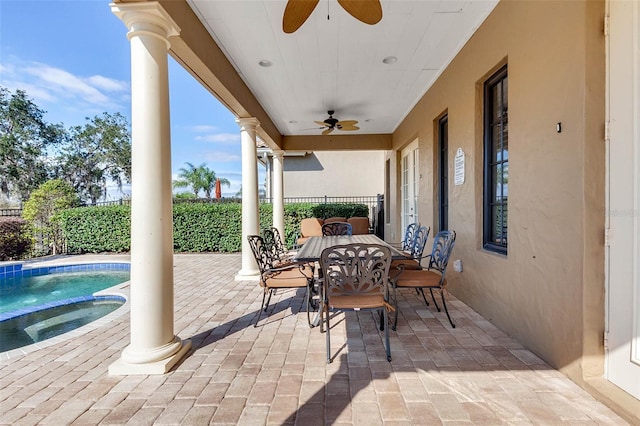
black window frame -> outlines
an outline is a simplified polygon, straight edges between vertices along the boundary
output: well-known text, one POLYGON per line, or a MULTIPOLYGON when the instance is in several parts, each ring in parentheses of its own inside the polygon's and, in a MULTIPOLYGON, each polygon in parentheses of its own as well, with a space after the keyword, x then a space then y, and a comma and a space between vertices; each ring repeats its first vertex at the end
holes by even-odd
POLYGON ((448 202, 449 198, 448 193, 449 176, 448 161, 448 114, 445 114, 438 119, 438 160, 439 182, 439 207, 439 231, 448 230, 448 202))
POLYGON ((497 180, 508 181, 508 72, 506 64, 490 77, 484 84, 484 159, 483 228, 483 249, 497 253, 507 255, 508 243, 508 188, 505 184, 499 186, 500 190, 496 189, 495 196, 492 188, 497 188, 497 180), (498 87, 503 100, 507 100, 506 105, 497 118, 494 109, 494 89, 498 87), (497 125, 498 129, 498 140, 494 140, 494 129, 497 125), (496 179, 492 171, 494 167, 496 171, 496 179), (506 83, 506 93, 504 88, 506 83), (494 150, 496 146, 500 148, 494 150), (494 216, 494 207, 496 211, 494 216))

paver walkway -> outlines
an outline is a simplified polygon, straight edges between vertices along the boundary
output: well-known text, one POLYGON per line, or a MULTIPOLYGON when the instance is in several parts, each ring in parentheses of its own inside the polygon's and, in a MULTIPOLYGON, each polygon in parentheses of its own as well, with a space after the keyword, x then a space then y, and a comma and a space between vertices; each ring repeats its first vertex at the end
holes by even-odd
POLYGON ((262 297, 256 282, 237 282, 233 279, 241 264, 239 255, 175 255, 175 333, 183 339, 192 338, 193 350, 169 375, 112 377, 106 371, 128 343, 128 315, 122 315, 80 335, 25 354, 1 357, 0 366, 0 423, 13 425, 34 424, 120 425, 167 424, 315 425, 330 424, 359 425, 516 424, 626 424, 621 418, 455 298, 450 297, 450 311, 458 327, 452 330, 445 315, 425 306, 411 292, 402 293, 403 306, 397 332, 391 332, 392 363, 387 363, 380 334, 370 313, 338 315, 332 325, 332 345, 335 361, 326 365, 324 335, 308 326, 301 292, 289 289, 274 297, 274 310, 254 329, 253 322, 262 297))

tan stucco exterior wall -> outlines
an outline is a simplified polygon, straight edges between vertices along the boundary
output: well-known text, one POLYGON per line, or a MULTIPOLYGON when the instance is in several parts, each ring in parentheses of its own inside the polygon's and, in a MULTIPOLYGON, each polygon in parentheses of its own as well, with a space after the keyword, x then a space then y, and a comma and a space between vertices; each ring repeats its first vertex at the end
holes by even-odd
POLYGON ((600 1, 502 1, 393 134, 394 150, 386 153, 391 162, 391 188, 397 189, 386 197, 391 203, 391 221, 384 235, 399 235, 399 150, 418 137, 420 153, 420 221, 436 231, 437 188, 436 119, 448 112, 449 150, 449 225, 458 235, 452 258, 463 260, 464 272, 448 271, 450 291, 535 353, 577 381, 602 374, 604 317, 604 184, 605 180, 604 109, 605 54, 603 29, 604 3, 600 1), (483 82, 504 64, 508 64, 509 130, 509 244, 507 257, 488 252, 482 248, 483 131, 482 114, 483 82), (453 158, 459 146, 466 154, 466 180, 462 186, 453 186, 453 158), (562 122, 562 133, 555 132, 557 122, 562 122))
POLYGON ((384 191, 384 151, 316 151, 301 157, 285 157, 284 168, 284 177, 285 193, 287 197, 358 196, 374 196, 384 191))

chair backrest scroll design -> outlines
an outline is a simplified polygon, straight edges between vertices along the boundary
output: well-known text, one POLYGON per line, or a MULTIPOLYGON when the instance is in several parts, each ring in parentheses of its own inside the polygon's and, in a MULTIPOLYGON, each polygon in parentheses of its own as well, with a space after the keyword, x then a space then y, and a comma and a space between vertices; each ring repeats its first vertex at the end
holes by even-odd
POLYGON ((401 242, 401 250, 406 251, 410 251, 414 243, 415 234, 419 227, 419 223, 412 223, 407 225, 403 239, 401 242))
POLYGON ((439 271, 442 275, 442 279, 444 282, 444 277, 449 260, 455 243, 456 235, 455 231, 446 230, 438 232, 434 238, 433 248, 430 256, 428 269, 439 271))
POLYGON ((325 287, 329 298, 333 295, 347 296, 354 295, 365 295, 382 294, 386 301, 388 297, 388 277, 391 259, 391 254, 388 247, 372 244, 349 244, 345 245, 337 245, 326 249, 322 252, 320 260, 326 282, 325 287))
POLYGON ((324 223, 322 226, 322 232, 323 236, 347 236, 352 235, 352 227, 350 223, 344 222, 332 222, 328 223, 324 223))

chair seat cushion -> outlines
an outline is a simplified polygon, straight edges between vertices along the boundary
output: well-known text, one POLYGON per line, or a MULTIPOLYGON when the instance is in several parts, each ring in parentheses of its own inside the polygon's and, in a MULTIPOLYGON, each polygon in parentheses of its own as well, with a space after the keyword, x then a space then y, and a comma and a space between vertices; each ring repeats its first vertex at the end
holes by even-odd
POLYGON ((392 260, 390 267, 390 270, 398 269, 401 264, 403 266, 405 270, 418 270, 422 269, 420 264, 415 260, 413 259, 408 258, 406 259, 400 259, 392 260))
MULTIPOLYGON (((440 284, 441 275, 433 271, 421 270, 406 270, 401 272, 395 281, 396 287, 402 287, 417 288, 421 287, 426 288, 426 287, 439 288, 440 284)), ((442 283, 442 287, 446 284, 446 280, 442 283)))
POLYGON ((362 294, 358 295, 350 294, 348 295, 335 295, 329 298, 329 306, 333 309, 352 309, 357 308, 361 309, 380 308, 385 306, 385 302, 383 296, 380 294, 362 294))
POLYGON ((298 268, 294 268, 282 271, 278 271, 270 275, 265 281, 266 286, 269 288, 280 288, 303 287, 307 287, 310 278, 312 273, 310 268, 306 268, 302 270, 298 268))

